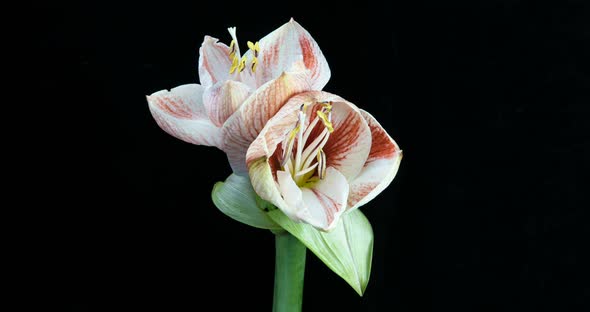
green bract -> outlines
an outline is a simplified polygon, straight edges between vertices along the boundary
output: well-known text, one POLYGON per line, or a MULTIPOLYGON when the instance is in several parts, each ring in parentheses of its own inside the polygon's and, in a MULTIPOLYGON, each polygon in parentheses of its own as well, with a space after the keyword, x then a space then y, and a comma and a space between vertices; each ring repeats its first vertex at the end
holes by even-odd
POLYGON ((224 182, 218 182, 213 186, 212 197, 213 201, 217 208, 222 212, 233 219, 251 226, 264 229, 279 230, 282 228, 268 217, 264 210, 266 209, 267 203, 259 198, 254 191, 248 177, 240 176, 232 173, 224 182))
POLYGON ((370 223, 359 209, 345 213, 336 227, 329 232, 323 232, 308 224, 295 222, 286 216, 283 212, 257 196, 252 187, 249 178, 233 174, 224 181, 216 183, 213 189, 212 196, 214 202, 218 209, 233 219, 254 227, 276 231, 285 230, 298 239, 332 270, 350 284, 357 293, 362 296, 365 290, 369 280, 371 268, 373 244, 373 233, 370 223))
POLYGON ((307 224, 294 222, 277 208, 267 213, 273 220, 298 239, 306 246, 332 270, 350 284, 359 295, 363 295, 369 280, 371 268, 373 245, 373 232, 370 223, 360 210, 354 210, 344 215, 337 226, 329 232, 322 232, 307 224))

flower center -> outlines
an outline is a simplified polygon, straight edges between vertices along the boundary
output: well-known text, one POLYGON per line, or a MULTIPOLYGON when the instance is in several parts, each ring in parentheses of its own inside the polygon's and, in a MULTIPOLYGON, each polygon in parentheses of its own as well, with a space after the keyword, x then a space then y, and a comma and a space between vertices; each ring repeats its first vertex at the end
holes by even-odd
POLYGON ((282 170, 289 172, 298 186, 303 186, 324 178, 326 174, 326 155, 323 149, 334 129, 331 120, 331 115, 332 107, 331 102, 320 102, 320 109, 315 111, 315 116, 306 126, 307 111, 310 103, 306 103, 302 104, 298 112, 298 120, 293 130, 292 129, 282 143, 283 155, 282 153, 281 166, 282 170), (308 140, 315 128, 322 127, 320 134, 316 136, 313 140, 308 140))

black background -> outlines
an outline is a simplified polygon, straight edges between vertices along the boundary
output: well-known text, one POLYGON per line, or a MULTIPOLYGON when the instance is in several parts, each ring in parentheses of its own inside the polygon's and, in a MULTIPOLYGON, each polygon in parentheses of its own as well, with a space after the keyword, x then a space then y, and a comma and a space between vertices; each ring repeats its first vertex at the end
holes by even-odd
POLYGON ((182 84, 197 82, 198 49, 205 34, 230 42, 226 27, 237 26, 240 42, 255 41, 294 17, 317 40, 331 67, 332 77, 325 90, 339 95, 372 113, 404 149, 404 157, 398 175, 390 187, 362 209, 374 227, 375 239, 372 276, 366 294, 362 298, 309 252, 308 256, 303 311, 588 311, 590 292, 587 213, 590 102, 588 5, 581 1, 500 1, 472 2, 424 1, 414 2, 342 1, 336 6, 315 2, 287 1, 268 3, 254 0, 231 3, 226 1, 96 2, 34 4, 31 11, 39 31, 37 92, 44 95, 43 105, 51 108, 48 117, 51 142, 39 153, 46 162, 39 184, 47 227, 40 245, 44 247, 38 258, 48 290, 56 290, 48 303, 64 311, 270 311, 272 302, 274 242, 272 233, 247 227, 224 216, 213 205, 209 196, 213 184, 231 174, 224 153, 214 148, 190 145, 175 139, 160 130, 148 111, 145 95, 182 84))

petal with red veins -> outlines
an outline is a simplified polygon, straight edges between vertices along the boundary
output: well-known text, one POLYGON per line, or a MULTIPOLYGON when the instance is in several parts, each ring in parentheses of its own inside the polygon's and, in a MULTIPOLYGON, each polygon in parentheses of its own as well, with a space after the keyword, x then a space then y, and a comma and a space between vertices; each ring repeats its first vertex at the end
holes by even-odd
POLYGON ((302 93, 291 97, 271 119, 269 119, 265 126, 260 132, 258 136, 250 145, 247 151, 246 160, 247 164, 262 157, 269 158, 274 154, 279 143, 283 141, 286 136, 294 127, 298 119, 298 112, 302 103, 314 101, 317 96, 322 93, 312 91, 302 93))
POLYGON ((219 82, 212 87, 205 90, 203 96, 203 100, 205 107, 210 119, 216 126, 221 127, 223 124, 239 107, 250 94, 251 90, 248 86, 240 82, 229 80, 223 82, 219 82))
POLYGON ((164 131, 177 138, 187 142, 199 145, 215 146, 221 149, 222 143, 221 128, 216 127, 209 119, 207 115, 202 101, 203 87, 197 84, 187 84, 168 90, 158 91, 147 97, 148 105, 151 113, 156 122, 164 131))
POLYGON ((291 219, 295 221, 299 221, 312 218, 305 205, 302 192, 293 179, 290 173, 280 170, 279 169, 276 173, 279 191, 285 203, 279 201, 276 206, 280 209, 291 219))
POLYGON ((308 76, 308 72, 300 66, 296 66, 292 71, 286 72, 276 79, 267 83, 256 90, 223 125, 223 135, 224 149, 234 173, 243 175, 248 172, 246 164, 246 153, 248 148, 268 122, 283 106, 293 95, 310 89, 308 76))
POLYGON ((260 40, 260 50, 258 68, 256 74, 259 84, 276 78, 298 61, 302 61, 305 67, 310 71, 311 85, 313 90, 321 90, 326 84, 330 77, 330 70, 327 62, 315 40, 312 37, 300 24, 291 19, 290 21, 269 34, 260 40))
POLYGON ((398 170, 402 156, 402 152, 397 144, 387 133, 374 117, 364 110, 360 110, 361 115, 365 118, 371 130, 372 142, 371 150, 368 158, 361 172, 350 184, 350 189, 348 201, 348 210, 353 210, 365 204, 374 198, 390 184, 394 178, 398 170))
MULTIPOLYGON (((277 146, 293 128, 297 120, 297 113, 302 103, 332 101, 332 123, 334 129, 323 149, 327 158, 327 167, 333 167, 346 177, 348 181, 352 181, 362 170, 371 149, 371 132, 365 120, 356 106, 333 94, 322 91, 312 91, 299 94, 291 98, 274 117, 270 119, 255 141, 251 143, 247 152, 247 163, 262 157, 270 158, 277 146)), ((308 114, 314 114, 315 106, 308 108, 308 114)), ((314 133, 318 133, 321 131, 314 131, 308 140, 313 140, 314 133)), ((226 151, 229 146, 226 142, 226 151)))
POLYGON ((365 120, 355 105, 340 98, 340 101, 332 103, 332 123, 334 130, 330 135, 330 137, 323 149, 327 158, 327 166, 332 166, 345 176, 348 181, 352 181, 361 171, 369 155, 371 147, 371 132, 365 120))
POLYGON ((337 170, 332 167, 328 167, 326 171, 326 176, 322 179, 316 182, 311 188, 303 187, 301 188, 304 205, 309 212, 310 218, 301 220, 323 231, 328 231, 334 228, 338 222, 339 218, 346 208, 349 189, 349 185, 345 177, 337 170))
POLYGON ((291 219, 297 222, 302 221, 324 231, 329 231, 335 227, 346 207, 349 187, 345 177, 335 169, 331 167, 327 168, 325 178, 316 182, 310 187, 299 187, 294 181, 289 173, 281 170, 276 172, 277 184, 273 180, 269 165, 261 159, 250 166, 250 175, 253 187, 260 197, 272 203, 291 219))
MULTIPOLYGON (((297 194, 293 194, 289 199, 291 202, 291 206, 287 203, 281 194, 279 187, 275 181, 271 168, 268 162, 265 158, 260 158, 255 161, 250 163, 248 168, 249 170, 249 175, 252 186, 256 193, 263 199, 278 207, 283 207, 283 210, 290 214, 290 219, 299 220, 296 216, 296 209, 289 209, 289 207, 293 207, 292 202, 297 200, 297 194)), ((286 189, 289 186, 285 185, 286 189)))
POLYGON ((222 43, 219 43, 217 38, 214 38, 206 35, 199 51, 199 77, 201 85, 206 88, 211 86, 220 81, 224 81, 228 79, 232 60, 229 57, 229 47, 222 43))

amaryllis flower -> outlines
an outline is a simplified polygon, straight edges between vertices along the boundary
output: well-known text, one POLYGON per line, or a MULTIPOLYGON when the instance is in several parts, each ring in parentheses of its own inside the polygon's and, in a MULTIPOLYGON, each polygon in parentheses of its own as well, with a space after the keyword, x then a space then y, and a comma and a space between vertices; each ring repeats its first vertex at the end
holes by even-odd
POLYGON ((259 113, 269 117, 275 114, 283 103, 273 103, 273 95, 278 92, 286 96, 309 90, 321 90, 330 78, 330 71, 326 61, 314 39, 296 21, 292 20, 255 43, 248 41, 249 50, 241 56, 235 26, 228 29, 232 39, 229 46, 218 42, 218 39, 206 35, 200 49, 199 66, 199 76, 201 84, 188 84, 169 90, 162 90, 147 97, 151 113, 160 127, 171 135, 190 143, 217 147, 227 152, 234 172, 246 175, 245 154, 247 148, 265 124, 255 124, 253 128, 241 129, 252 134, 241 143, 245 148, 236 150, 231 132, 226 130, 228 121, 238 110, 259 113))
POLYGON ((148 97, 149 107, 157 123, 168 133, 187 142, 218 147, 226 153, 235 175, 249 176, 255 191, 263 199, 273 204, 293 220, 305 222, 321 230, 330 230, 335 226, 343 213, 357 208, 375 197, 394 179, 401 157, 401 151, 394 141, 371 115, 336 95, 320 91, 329 80, 330 70, 317 44, 305 29, 292 20, 256 43, 248 42, 249 51, 241 56, 234 28, 229 29, 233 39, 229 47, 210 37, 206 37, 200 50, 199 73, 201 84, 184 85, 168 91, 159 91, 148 97))
POLYGON ((250 146, 247 153, 247 162, 252 183, 255 191, 264 199, 275 205, 293 220, 306 222, 321 230, 330 230, 336 225, 341 214, 357 208, 372 199, 391 183, 396 173, 402 156, 401 151, 395 142, 369 113, 358 108, 353 104, 335 95, 325 92, 313 91, 299 94, 290 98, 275 115, 267 121, 265 126, 256 139, 250 146))

